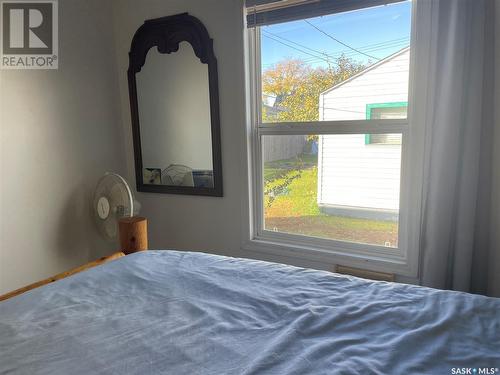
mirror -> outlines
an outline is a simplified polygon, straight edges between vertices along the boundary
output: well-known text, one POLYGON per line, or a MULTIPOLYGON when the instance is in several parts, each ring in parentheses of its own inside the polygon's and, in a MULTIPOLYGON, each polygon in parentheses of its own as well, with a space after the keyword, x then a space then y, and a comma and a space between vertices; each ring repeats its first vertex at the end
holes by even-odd
POLYGON ((222 196, 222 182, 217 67, 211 40, 204 26, 195 18, 186 13, 147 21, 138 30, 134 36, 130 53, 129 79, 137 190, 149 192, 222 196))
POLYGON ((155 49, 150 50, 146 59, 146 63, 141 72, 136 75, 139 113, 141 124, 141 144, 143 168, 143 184, 158 184, 170 186, 198 186, 213 187, 213 171, 211 139, 209 87, 207 65, 201 64, 188 42, 182 42, 177 53, 169 55, 162 55, 155 49))

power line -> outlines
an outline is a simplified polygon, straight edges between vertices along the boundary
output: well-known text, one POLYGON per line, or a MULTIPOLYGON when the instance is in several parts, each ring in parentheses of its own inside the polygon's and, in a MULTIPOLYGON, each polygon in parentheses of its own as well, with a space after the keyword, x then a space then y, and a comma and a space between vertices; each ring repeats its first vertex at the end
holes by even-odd
POLYGON ((329 60, 320 56, 315 55, 311 53, 298 48, 284 42, 278 39, 268 35, 263 35, 266 37, 277 42, 296 50, 300 52, 322 60, 328 63, 330 62, 329 60))
MULTIPOLYGON (((264 29, 263 32, 271 35, 277 38, 281 39, 312 51, 318 53, 334 58, 343 54, 355 54, 358 52, 353 52, 350 50, 345 50, 335 51, 329 52, 316 50, 286 38, 274 33, 272 33, 264 29)), ((398 45, 404 43, 405 45, 408 40, 409 42, 409 37, 403 37, 401 38, 393 39, 381 42, 365 45, 360 47, 356 47, 357 49, 362 51, 367 52, 372 49, 377 49, 380 47, 387 45, 394 44, 398 45)))
MULTIPOLYGON (((383 42, 365 45, 357 48, 362 51, 366 52, 375 52, 391 48, 400 47, 404 47, 408 46, 409 37, 404 37, 402 38, 394 39, 383 42)), ((343 55, 350 57, 354 55, 358 54, 358 52, 348 51, 346 50, 336 51, 334 55, 324 52, 325 55, 333 59, 337 58, 343 55)), ((316 63, 324 60, 323 58, 313 57, 309 57, 303 60, 308 63, 316 63)), ((284 40, 292 41, 289 40, 272 33, 266 32, 284 40)), ((262 65, 269 66, 276 64, 276 62, 264 64, 262 65)), ((306 47, 298 43, 294 42, 297 45, 299 45, 305 48, 306 47)))
MULTIPOLYGON (((377 43, 373 44, 365 45, 361 47, 356 47, 357 49, 362 51, 366 53, 372 51, 376 51, 385 49, 402 45, 407 46, 409 41, 409 37, 405 37, 403 38, 395 39, 377 43)), ((358 54, 357 52, 350 50, 343 50, 337 51, 333 57, 338 57, 342 55, 348 56, 352 56, 358 54)))
MULTIPOLYGON (((396 48, 400 49, 408 46, 408 42, 399 42, 401 43, 392 44, 375 48, 372 48, 364 50, 364 52, 370 52, 370 53, 374 52, 383 51, 383 50, 396 48)), ((351 52, 347 53, 342 53, 336 56, 332 56, 333 60, 342 56, 348 57, 352 57, 358 53, 356 52, 351 52)), ((303 60, 307 63, 319 62, 317 61, 319 60, 312 57, 309 57, 303 60)))
POLYGON ((375 57, 365 53, 352 47, 349 45, 341 41, 319 28, 315 25, 308 21, 307 19, 302 20, 318 31, 326 36, 350 49, 368 57, 376 60, 380 60, 380 58, 375 57))
POLYGON ((323 51, 316 50, 301 44, 293 41, 284 37, 278 35, 265 30, 263 30, 264 34, 268 34, 285 41, 291 43, 300 47, 311 51, 331 58, 332 56, 323 51))
MULTIPOLYGON (((399 49, 409 46, 408 45, 407 43, 401 43, 401 44, 382 47, 375 49, 369 52, 376 52, 386 50, 391 48, 395 48, 399 47, 399 49)), ((325 61, 325 59, 321 58, 310 57, 303 59, 304 63, 309 64, 314 64, 325 61)), ((275 62, 263 64, 263 66, 272 66, 278 63, 280 61, 275 62)), ((351 57, 352 55, 350 54, 348 55, 344 55, 347 57, 351 57)))
MULTIPOLYGON (((399 38, 385 41, 372 44, 364 45, 360 47, 355 47, 359 50, 366 52, 373 49, 378 49, 381 47, 395 44, 396 45, 404 44, 406 45, 409 41, 409 37, 402 37, 404 38, 399 38)), ((358 53, 351 50, 347 50, 346 49, 342 50, 329 52, 320 52, 332 57, 339 56, 343 54, 347 54, 349 55, 353 54, 353 55, 358 53)), ((296 42, 293 42, 287 39, 276 34, 271 33, 267 31, 263 31, 276 37, 296 44, 302 46, 304 46, 296 42)))
MULTIPOLYGON (((305 51, 302 49, 294 46, 282 41, 277 38, 270 35, 264 35, 264 37, 265 37, 272 40, 276 42, 284 45, 295 50, 313 57, 314 58, 329 62, 328 61, 325 57, 320 56, 320 55, 305 51)), ((320 52, 315 52, 318 53, 320 52)))
MULTIPOLYGON (((370 52, 370 53, 396 48, 401 49, 409 46, 407 42, 401 42, 399 43, 393 44, 380 47, 376 48, 372 48, 364 50, 364 52, 370 52)), ((304 60, 307 63, 316 63, 320 61, 311 57, 304 60)), ((358 53, 356 52, 352 52, 345 54, 344 52, 344 56, 349 58, 352 57, 358 53)), ((341 56, 343 54, 339 54, 341 55, 335 56, 332 58, 337 58, 341 56)), ((272 65, 274 64, 270 64, 268 65, 272 65)))

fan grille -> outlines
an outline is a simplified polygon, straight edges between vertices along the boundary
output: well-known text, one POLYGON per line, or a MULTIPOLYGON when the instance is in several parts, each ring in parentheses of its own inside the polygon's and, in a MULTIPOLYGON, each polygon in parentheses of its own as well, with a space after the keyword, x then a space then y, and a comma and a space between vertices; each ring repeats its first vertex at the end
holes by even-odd
POLYGON ((112 241, 117 238, 118 226, 118 220, 122 217, 131 217, 134 213, 134 201, 131 189, 124 178, 117 174, 113 173, 106 173, 99 181, 95 189, 93 202, 94 212, 94 217, 100 232, 108 240, 112 241), (103 219, 98 214, 98 201, 103 197, 109 201, 109 214, 103 219))

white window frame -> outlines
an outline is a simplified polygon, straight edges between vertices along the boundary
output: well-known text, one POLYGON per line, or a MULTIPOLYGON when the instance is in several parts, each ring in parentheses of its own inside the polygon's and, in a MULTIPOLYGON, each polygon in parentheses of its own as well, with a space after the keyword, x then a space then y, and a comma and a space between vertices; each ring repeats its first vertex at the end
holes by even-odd
POLYGON ((293 258, 305 261, 337 264, 396 274, 413 278, 418 276, 420 248, 420 226, 422 206, 422 189, 425 105, 426 82, 417 82, 414 76, 424 76, 427 69, 427 59, 419 59, 418 56, 428 56, 429 51, 431 6, 430 2, 413 0, 412 5, 410 70, 408 98, 408 119, 296 122, 281 122, 277 124, 261 123, 261 76, 259 28, 248 28, 246 44, 247 58, 247 138, 248 198, 248 206, 244 208, 245 217, 244 224, 245 237, 242 244, 244 250, 266 254, 281 258, 293 258), (376 133, 401 133, 403 141, 401 160, 401 173, 398 248, 391 248, 375 245, 356 243, 264 230, 263 180, 262 135, 344 134, 374 134, 376 133))

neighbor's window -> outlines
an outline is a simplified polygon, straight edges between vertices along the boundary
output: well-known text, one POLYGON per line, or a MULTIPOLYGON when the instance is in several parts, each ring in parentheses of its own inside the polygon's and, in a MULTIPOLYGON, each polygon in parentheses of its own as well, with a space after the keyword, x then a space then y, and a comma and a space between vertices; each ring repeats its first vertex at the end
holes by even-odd
POLYGON ((352 2, 353 9, 345 9, 347 2, 324 1, 271 1, 247 0, 249 34, 251 63, 254 83, 253 165, 255 223, 255 236, 279 242, 289 240, 310 246, 331 244, 336 248, 390 251, 397 252, 401 239, 400 227, 405 218, 400 211, 401 192, 407 182, 402 179, 402 162, 407 152, 408 132, 408 101, 410 58, 411 1, 403 1, 381 6, 382 1, 366 1, 361 9, 361 1, 352 2))
MULTIPOLYGON (((389 103, 367 104, 366 115, 366 119, 390 119, 407 118, 407 102, 403 102, 401 103, 389 103)), ((401 134, 367 134, 365 137, 365 144, 376 144, 387 145, 391 144, 396 145, 400 145, 402 141, 402 137, 401 134)))

